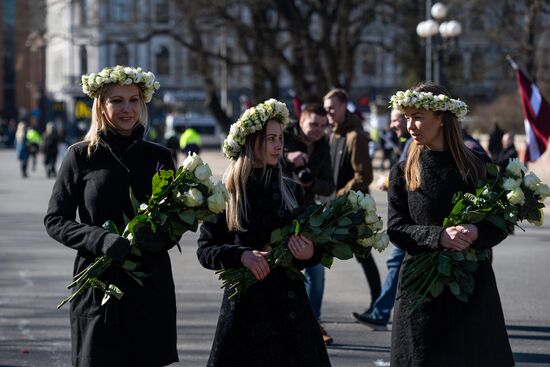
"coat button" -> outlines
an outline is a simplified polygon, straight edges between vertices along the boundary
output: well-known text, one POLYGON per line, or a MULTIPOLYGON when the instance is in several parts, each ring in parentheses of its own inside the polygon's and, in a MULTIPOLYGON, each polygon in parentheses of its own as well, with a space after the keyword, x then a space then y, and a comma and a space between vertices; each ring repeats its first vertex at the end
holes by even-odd
POLYGON ((273 193, 272 198, 277 201, 280 200, 281 197, 279 193, 273 193))
POLYGON ((288 291, 288 298, 293 298, 295 297, 295 293, 292 291, 288 291))
POLYGON ((292 310, 289 314, 290 319, 295 319, 296 317, 296 313, 293 311, 292 310))
POLYGON ((279 209, 276 211, 276 215, 281 218, 283 218, 285 215, 285 211, 281 209, 279 209))

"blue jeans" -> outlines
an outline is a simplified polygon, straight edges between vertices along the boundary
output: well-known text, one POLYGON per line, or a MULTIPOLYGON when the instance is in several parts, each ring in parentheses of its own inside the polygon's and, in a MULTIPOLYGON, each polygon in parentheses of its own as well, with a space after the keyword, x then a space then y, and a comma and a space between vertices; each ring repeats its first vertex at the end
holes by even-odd
POLYGON ((314 315, 318 321, 320 319, 321 311, 321 307, 324 291, 325 273, 324 266, 320 264, 316 265, 305 269, 306 285, 305 283, 306 290, 314 315))
POLYGON ((376 300, 372 308, 370 315, 373 319, 382 321, 387 323, 389 320, 391 312, 395 302, 398 280, 401 264, 405 256, 406 252, 392 244, 392 249, 387 261, 388 272, 382 288, 381 294, 376 300))

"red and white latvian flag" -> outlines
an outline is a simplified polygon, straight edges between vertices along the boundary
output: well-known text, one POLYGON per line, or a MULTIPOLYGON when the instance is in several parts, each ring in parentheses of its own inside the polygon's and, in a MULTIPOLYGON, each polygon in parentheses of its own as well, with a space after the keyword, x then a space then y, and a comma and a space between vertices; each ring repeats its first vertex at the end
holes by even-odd
POLYGON ((543 154, 547 147, 550 134, 550 105, 544 98, 535 84, 529 80, 523 72, 518 68, 516 68, 516 75, 520 92, 524 117, 524 123, 526 135, 527 147, 525 161, 535 161, 543 154))

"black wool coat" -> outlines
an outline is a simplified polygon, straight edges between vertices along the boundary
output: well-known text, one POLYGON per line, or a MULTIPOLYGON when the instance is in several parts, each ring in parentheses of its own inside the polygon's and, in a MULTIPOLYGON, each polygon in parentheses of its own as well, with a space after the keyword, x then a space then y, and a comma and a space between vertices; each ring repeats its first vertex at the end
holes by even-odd
MULTIPOLYGON (((86 143, 78 143, 70 147, 62 164, 50 198, 48 210, 44 220, 47 231, 52 238, 77 251, 74 265, 73 274, 77 274, 102 254, 102 250, 112 245, 118 236, 107 232, 101 226, 109 219, 114 221, 119 228, 124 228, 123 212, 128 218, 133 218, 133 211, 129 197, 129 187, 140 202, 145 202, 151 191, 151 180, 157 168, 174 169, 174 165, 169 151, 158 145, 142 140, 143 129, 138 127, 130 137, 123 137, 111 132, 102 135, 97 149, 89 159, 86 143)), ((146 367, 167 365, 178 360, 176 345, 176 310, 174 286, 169 255, 166 249, 157 253, 148 253, 144 251, 141 260, 141 270, 151 275, 144 282, 144 287, 140 286, 119 268, 112 266, 99 279, 116 284, 125 294, 120 301, 113 298, 101 307, 102 293, 95 289, 88 290, 71 304, 70 317, 72 340, 72 363, 76 366, 114 366, 141 366, 146 367)))
MULTIPOLYGON (((512 354, 505 326, 503 314, 494 274, 490 261, 482 262, 474 274, 475 291, 467 304, 458 300, 446 289, 437 299, 424 301, 413 311, 407 305, 412 301, 402 293, 399 285, 392 329, 391 362, 392 367, 481 367, 494 366, 505 367, 514 365, 512 354)), ((388 234, 392 242, 407 252, 405 263, 417 254, 437 249, 443 220, 452 210, 452 197, 455 192, 474 192, 474 188, 463 182, 450 153, 423 150, 420 157, 422 182, 419 190, 412 192, 406 190, 404 175, 404 162, 395 165, 390 172, 388 199, 388 234)), ((490 248, 501 242, 507 235, 489 223, 478 223, 479 238, 471 246, 480 249, 490 248)))
MULTIPOLYGON (((248 367, 267 367, 330 366, 326 348, 323 342, 317 322, 312 312, 302 280, 289 278, 282 269, 273 269, 266 279, 251 286, 245 294, 235 299, 230 300, 231 290, 226 289, 224 293, 215 337, 208 364, 209 367, 237 366, 248 367)), ((270 170, 271 179, 263 180, 261 170, 255 170, 247 185, 247 192, 249 204, 248 219, 243 222, 247 232, 230 232, 226 224, 225 213, 219 214, 204 222, 201 227, 197 253, 199 261, 205 268, 215 270, 242 266, 240 258, 244 250, 261 250, 269 241, 271 231, 290 223, 290 212, 284 207, 277 183, 277 174, 275 170, 270 170)), ((308 262, 295 260, 299 269, 320 262, 317 254, 308 262)), ((288 179, 286 182, 293 187, 298 196, 300 188, 288 179)))

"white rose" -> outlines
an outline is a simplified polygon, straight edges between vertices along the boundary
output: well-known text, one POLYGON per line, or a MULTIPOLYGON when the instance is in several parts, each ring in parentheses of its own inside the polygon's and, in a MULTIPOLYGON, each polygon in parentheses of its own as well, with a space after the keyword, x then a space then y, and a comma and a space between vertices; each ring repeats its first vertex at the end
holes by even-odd
POLYGON ((365 217, 365 223, 370 224, 374 224, 379 221, 379 218, 375 211, 369 211, 371 212, 367 212, 367 214, 365 217))
POLYGON ((389 236, 385 233, 377 233, 375 236, 375 240, 372 246, 377 250, 381 252, 387 248, 389 244, 389 236))
POLYGON ((95 84, 101 85, 102 84, 104 80, 103 77, 99 76, 96 76, 94 80, 95 84))
POLYGON ((507 198, 511 204, 516 205, 518 204, 523 205, 525 202, 525 196, 522 190, 518 187, 511 191, 507 194, 507 198))
POLYGON ((514 190, 514 189, 519 187, 520 186, 520 182, 517 180, 513 178, 509 177, 510 178, 505 178, 502 185, 503 189, 509 191, 514 190))
POLYGON ((141 72, 137 72, 134 77, 134 79, 136 83, 140 83, 143 79, 143 74, 141 72))
POLYGON ((155 81, 153 85, 156 90, 158 90, 160 87, 160 83, 157 81, 155 81))
POLYGON ((369 247, 373 246, 375 241, 375 237, 374 236, 370 236, 372 237, 369 237, 357 240, 357 241, 361 246, 365 247, 369 247))
POLYGON ((535 195, 539 196, 542 199, 546 199, 544 198, 550 197, 550 187, 547 185, 543 183, 539 183, 537 186, 535 193, 535 195))
POLYGON ((194 171, 195 176, 198 180, 203 181, 209 178, 212 174, 212 172, 208 165, 209 164, 202 164, 198 166, 197 166, 194 171))
POLYGON ((539 220, 535 220, 529 221, 533 224, 537 226, 542 226, 544 222, 544 213, 542 208, 539 209, 540 213, 540 218, 539 220))
POLYGON ((223 212, 225 210, 225 206, 226 200, 222 192, 215 192, 214 194, 209 197, 208 196, 207 202, 209 210, 216 214, 219 213, 223 212))
POLYGON ((187 156, 182 165, 184 169, 193 172, 197 166, 202 165, 203 163, 201 159, 197 154, 192 152, 187 156))
POLYGON ((376 204, 374 200, 371 195, 367 194, 365 194, 360 200, 359 205, 364 209, 369 212, 373 212, 376 211, 376 204))
POLYGON ((130 85, 134 83, 132 79, 131 78, 127 78, 124 80, 124 84, 126 85, 130 85))
POLYGON ((378 221, 373 224, 370 225, 370 228, 374 231, 380 231, 383 227, 383 223, 382 219, 379 219, 378 221))
POLYGON ((512 175, 516 177, 520 177, 521 176, 521 172, 525 172, 526 171, 526 167, 520 162, 518 158, 513 158, 512 160, 511 158, 506 168, 506 171, 512 175))
POLYGON ((201 192, 197 189, 195 188, 191 188, 191 189, 183 194, 183 196, 184 204, 189 207, 195 207, 201 205, 203 202, 203 196, 201 192))
POLYGON ((533 191, 536 191, 537 187, 541 182, 539 178, 532 172, 528 173, 523 179, 523 182, 526 187, 533 191))
POLYGON ((352 190, 348 193, 348 195, 347 200, 353 208, 357 208, 358 204, 358 197, 356 192, 352 190))

